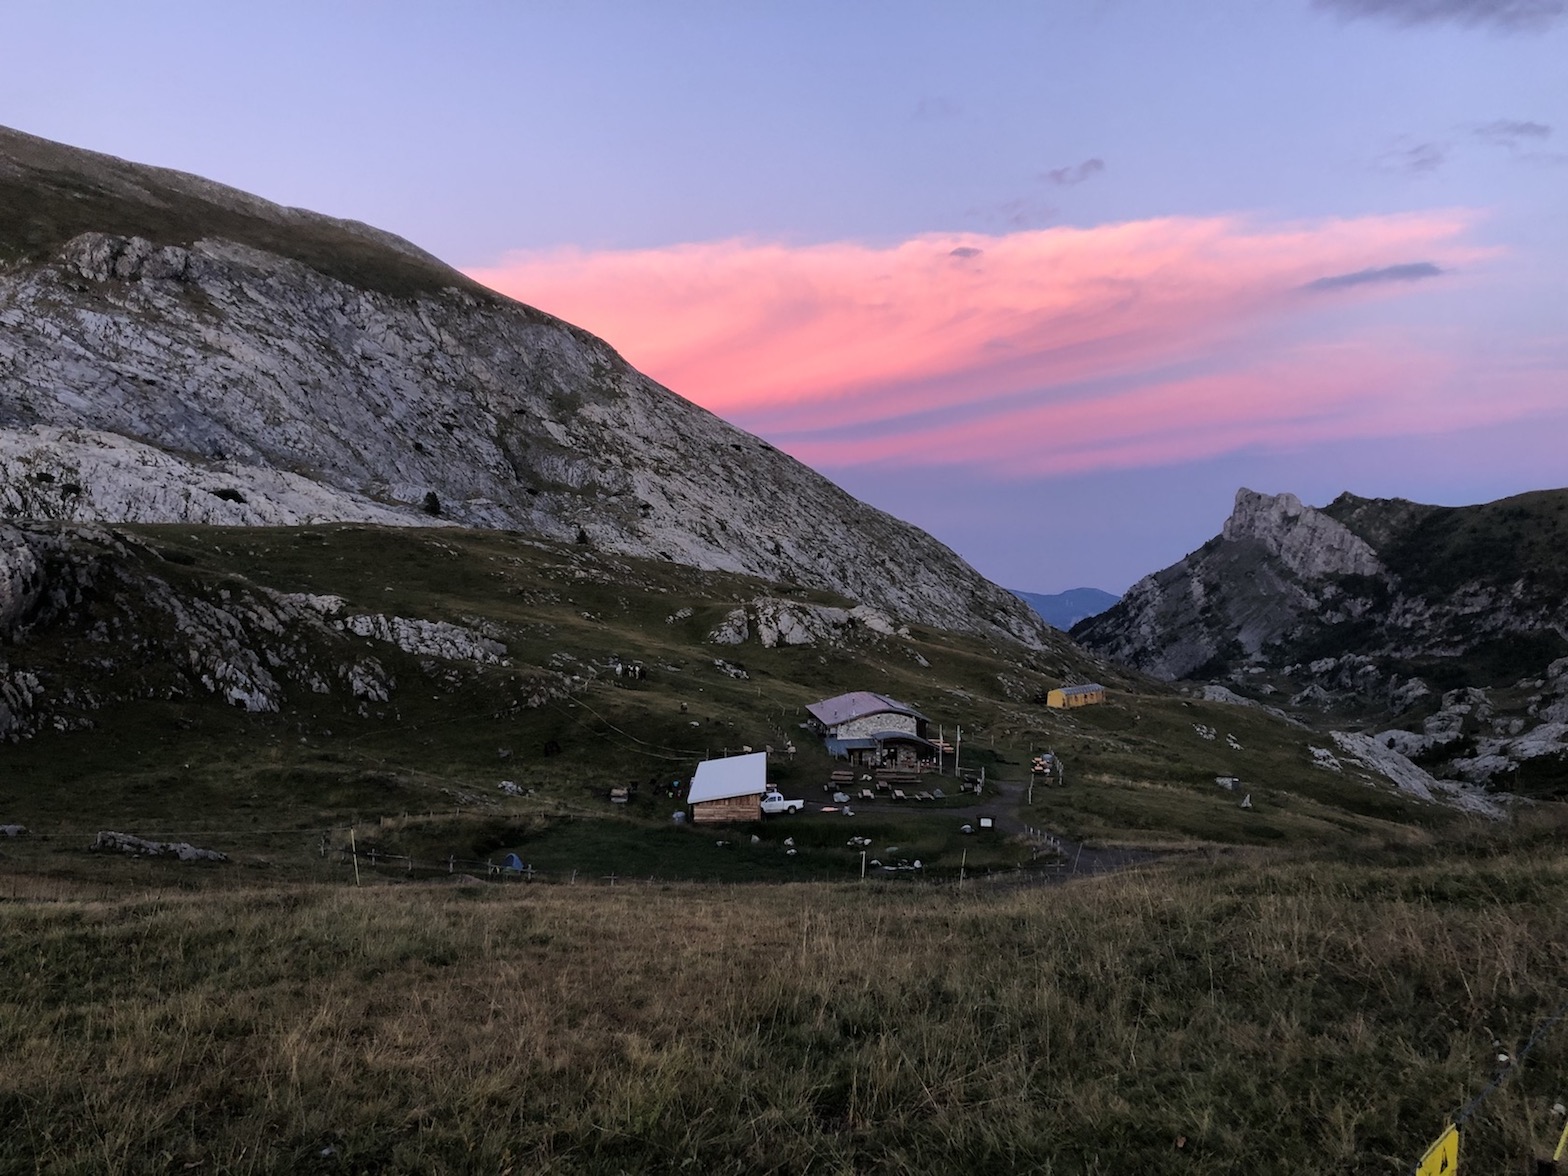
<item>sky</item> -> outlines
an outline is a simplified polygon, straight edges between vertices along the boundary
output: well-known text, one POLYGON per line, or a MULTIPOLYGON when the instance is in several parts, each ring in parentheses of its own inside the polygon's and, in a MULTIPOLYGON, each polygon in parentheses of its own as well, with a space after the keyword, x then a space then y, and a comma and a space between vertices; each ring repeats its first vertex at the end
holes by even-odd
POLYGON ((1458 505, 1568 482, 1568 0, 1063 0, 1055 3, 712 0, 196 4, 1 0, 0 122, 33 134, 211 177, 278 201, 369 222, 402 235, 499 290, 593 330, 658 381, 803 460, 863 499, 927 529, 999 584, 1040 593, 1087 585, 1119 592, 1217 534, 1240 486, 1323 505, 1341 492, 1458 505))

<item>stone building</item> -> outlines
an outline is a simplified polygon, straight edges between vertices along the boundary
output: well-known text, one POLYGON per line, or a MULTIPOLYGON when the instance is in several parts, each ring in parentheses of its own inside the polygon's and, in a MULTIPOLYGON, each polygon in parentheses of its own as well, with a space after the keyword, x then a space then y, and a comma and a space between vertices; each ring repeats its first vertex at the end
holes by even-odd
POLYGON ((820 701, 807 707, 813 729, 821 735, 828 753, 858 766, 893 768, 909 771, 917 770, 921 761, 936 756, 936 746, 928 737, 929 721, 919 711, 897 700, 870 691, 855 691, 820 701))

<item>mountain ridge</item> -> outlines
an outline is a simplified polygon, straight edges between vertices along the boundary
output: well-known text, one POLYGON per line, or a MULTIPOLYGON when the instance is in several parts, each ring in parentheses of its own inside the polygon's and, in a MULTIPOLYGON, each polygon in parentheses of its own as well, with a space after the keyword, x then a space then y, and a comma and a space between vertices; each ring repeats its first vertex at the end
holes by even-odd
POLYGON ((1168 681, 1199 681, 1301 716, 1335 715, 1358 722, 1385 744, 1444 774, 1476 783, 1519 779, 1556 794, 1568 784, 1568 490, 1536 491, 1470 507, 1445 507, 1343 494, 1323 509, 1304 506, 1293 494, 1265 495, 1243 488, 1220 534, 1180 561, 1136 583, 1116 607, 1073 628, 1073 638, 1095 652, 1168 681))
POLYGON ((0 131, 0 212, 6 212, 0 292, 0 517, 229 524, 346 521, 448 523, 503 529, 839 592, 899 617, 1043 646, 1056 640, 1025 606, 924 532, 856 500, 819 474, 632 370, 609 344, 552 316, 484 289, 415 247, 367 226, 285 208, 187 174, 156 169, 0 131))
POLYGON ((1068 631, 1076 624, 1104 611, 1121 598, 1098 588, 1080 587, 1053 594, 1034 593, 1016 589, 1010 590, 1028 605, 1049 625, 1064 632, 1068 631))

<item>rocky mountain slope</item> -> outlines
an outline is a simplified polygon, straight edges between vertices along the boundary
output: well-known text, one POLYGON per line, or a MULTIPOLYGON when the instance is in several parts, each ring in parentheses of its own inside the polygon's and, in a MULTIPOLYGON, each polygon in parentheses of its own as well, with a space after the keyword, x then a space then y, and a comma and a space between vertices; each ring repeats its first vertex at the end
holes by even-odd
POLYGON ((1269 496, 1242 489, 1220 535, 1180 562, 1141 581, 1113 609, 1074 628, 1073 636, 1090 649, 1163 679, 1209 682, 1211 695, 1247 699, 1304 715, 1330 714, 1361 722, 1383 744, 1444 775, 1496 785, 1558 791, 1568 785, 1568 490, 1540 491, 1480 506, 1451 508, 1343 495, 1321 510, 1305 506, 1291 494, 1269 496))
POLYGON ((1029 610, 925 533, 859 502, 808 468, 638 374, 599 338, 482 288, 406 242, 367 226, 282 207, 189 175, 131 164, 0 128, 0 517, 258 525, 342 520, 489 527, 840 593, 899 619, 1007 637, 1038 647, 1054 640, 1029 610))

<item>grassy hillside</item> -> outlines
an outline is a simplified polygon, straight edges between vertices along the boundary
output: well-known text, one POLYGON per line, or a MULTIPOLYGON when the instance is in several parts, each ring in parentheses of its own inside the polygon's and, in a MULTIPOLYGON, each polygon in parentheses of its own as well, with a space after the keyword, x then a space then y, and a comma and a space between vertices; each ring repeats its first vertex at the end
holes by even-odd
MULTIPOLYGON (((1439 691, 1464 686, 1508 687, 1568 654, 1568 640, 1552 618, 1568 592, 1568 489, 1527 493, 1481 505, 1449 508, 1343 495, 1325 510, 1372 543, 1404 594, 1438 601, 1457 593, 1490 596, 1479 605, 1487 611, 1510 607, 1527 620, 1515 631, 1477 640, 1477 619, 1460 611, 1429 643, 1458 653, 1412 657, 1397 663, 1397 671, 1428 679, 1439 691)), ((1324 638, 1323 649, 1353 647, 1353 633, 1324 638)), ((1354 588, 1385 604, 1389 593, 1359 582, 1354 588)), ((1309 660, 1320 651, 1308 648, 1298 654, 1309 660)))
POLYGON ((1434 507, 1393 500, 1360 499, 1347 493, 1324 510, 1368 540, 1406 591, 1436 595, 1470 582, 1506 587, 1521 581, 1528 594, 1564 595, 1568 584, 1568 489, 1531 492, 1472 507, 1434 507))
MULTIPOLYGON (((1333 774, 1312 766, 1312 735, 1257 710, 1191 701, 1134 676, 1106 672, 1067 647, 1038 653, 919 628, 902 637, 851 627, 835 641, 771 648, 707 643, 706 634, 740 603, 787 591, 773 584, 492 533, 337 526, 297 530, 128 527, 117 576, 9 650, 12 666, 35 673, 59 707, 58 726, 0 749, 0 819, 55 836, 60 869, 86 869, 82 848, 100 827, 191 840, 284 870, 313 867, 323 836, 337 850, 357 824, 381 853, 482 861, 512 851, 540 869, 680 878, 846 878, 860 867, 847 838, 866 835, 939 873, 968 865, 999 869, 1039 862, 1039 846, 1013 836, 1031 827, 1100 844, 1301 846, 1424 839, 1459 820, 1445 808, 1412 803, 1357 771, 1333 774), (988 774, 983 805, 958 795, 952 776, 926 779, 948 799, 900 806, 880 797, 854 815, 816 813, 740 831, 738 841, 669 823, 681 800, 671 789, 708 756, 770 747, 769 781, 821 806, 832 763, 802 725, 807 702, 852 689, 877 689, 918 706, 950 736, 963 725, 963 766, 988 774), (154 577, 182 600, 242 611, 270 592, 340 595, 344 614, 381 615, 476 626, 505 642, 507 666, 410 654, 387 642, 331 630, 250 635, 284 686, 277 713, 247 713, 216 700, 187 665, 190 636, 146 604, 154 577), (1108 679, 1109 703, 1068 714, 1041 705, 1048 688, 1092 675, 1108 679), (393 682, 386 702, 356 699, 342 686, 344 664, 372 656, 393 682), (1063 760, 1066 787, 1028 787, 1030 756, 1050 748, 1063 760), (983 812, 999 821, 998 835, 984 846, 959 831, 983 812), (629 805, 609 805, 609 788, 636 785, 629 805), (615 662, 642 666, 643 677, 613 675, 615 662), (1240 777, 1239 793, 1216 788, 1219 775, 1240 777)), ((793 589, 797 602, 834 602, 793 589)))
POLYGON ((0 127, 0 261, 40 262, 58 251, 66 242, 84 232, 143 237, 159 245, 190 245, 203 238, 222 238, 295 260, 355 287, 398 296, 433 294, 454 286, 489 301, 500 297, 437 260, 361 225, 272 206, 256 198, 192 176, 84 151, 0 127))

